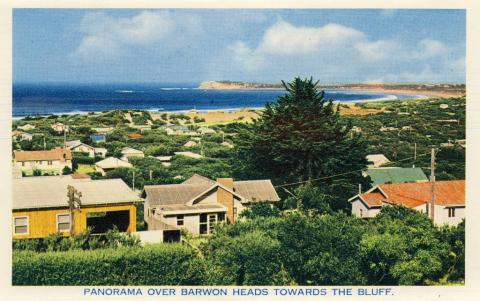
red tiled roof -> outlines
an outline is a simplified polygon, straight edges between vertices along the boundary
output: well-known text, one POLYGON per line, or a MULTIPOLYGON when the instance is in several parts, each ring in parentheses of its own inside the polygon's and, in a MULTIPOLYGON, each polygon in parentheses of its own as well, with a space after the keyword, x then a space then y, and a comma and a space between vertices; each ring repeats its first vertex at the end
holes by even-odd
POLYGON ((72 154, 71 150, 67 149, 59 148, 55 148, 55 149, 43 151, 14 151, 13 157, 17 161, 53 161, 58 160, 63 161, 72 159, 72 154))
MULTIPOLYGON (((430 182, 423 182, 421 183, 409 183, 387 184, 381 184, 376 187, 380 188, 386 195, 385 197, 377 188, 371 191, 360 195, 361 199, 365 201, 370 206, 380 206, 382 202, 406 206, 406 207, 413 208, 431 201, 432 193, 432 187, 430 182)), ((439 205, 465 205, 465 180, 455 180, 453 181, 437 181, 435 184, 435 203, 439 205)))
POLYGON ((135 139, 133 140, 139 139, 143 137, 143 135, 136 133, 131 133, 133 134, 128 134, 128 137, 131 139, 135 139))

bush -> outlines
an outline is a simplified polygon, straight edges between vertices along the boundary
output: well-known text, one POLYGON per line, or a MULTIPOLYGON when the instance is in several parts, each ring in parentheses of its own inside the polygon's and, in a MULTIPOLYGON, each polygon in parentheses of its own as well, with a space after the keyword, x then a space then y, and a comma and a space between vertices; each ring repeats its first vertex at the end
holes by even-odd
POLYGON ((140 247, 96 250, 90 251, 75 250, 66 252, 58 252, 36 253, 29 251, 13 251, 12 285, 145 285, 201 285, 205 276, 205 266, 203 260, 199 259, 193 250, 179 244, 159 244, 140 247))

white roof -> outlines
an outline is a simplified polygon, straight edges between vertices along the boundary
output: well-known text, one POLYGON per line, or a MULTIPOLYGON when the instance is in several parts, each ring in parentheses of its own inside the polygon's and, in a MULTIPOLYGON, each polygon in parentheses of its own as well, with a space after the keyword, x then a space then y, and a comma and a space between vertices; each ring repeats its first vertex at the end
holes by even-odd
POLYGON ((109 158, 105 158, 105 159, 95 163, 95 165, 103 169, 109 169, 121 167, 130 167, 134 166, 130 163, 119 159, 114 157, 107 157, 109 158))
POLYGON ((84 143, 83 143, 79 140, 74 140, 72 141, 67 141, 66 143, 66 147, 72 149, 82 145, 85 147, 92 149, 94 149, 93 147, 84 143))
POLYGON ((67 207, 67 186, 70 185, 82 193, 81 201, 82 206, 89 205, 96 205, 133 202, 141 200, 121 179, 105 179, 101 180, 79 179, 74 179, 70 176, 43 176, 41 177, 25 177, 12 180, 13 184, 13 209, 41 208, 54 207, 67 207))
POLYGON ((187 151, 185 152, 175 152, 175 155, 179 155, 188 157, 198 159, 203 158, 203 156, 199 154, 187 151))
POLYGON ((159 156, 155 157, 155 158, 161 161, 170 161, 172 157, 173 156, 159 156))
POLYGON ((369 166, 378 167, 391 161, 382 154, 371 154, 366 156, 367 161, 374 163, 369 166))
POLYGON ((123 147, 121 153, 124 154, 143 154, 143 152, 139 150, 133 148, 127 147, 123 147))

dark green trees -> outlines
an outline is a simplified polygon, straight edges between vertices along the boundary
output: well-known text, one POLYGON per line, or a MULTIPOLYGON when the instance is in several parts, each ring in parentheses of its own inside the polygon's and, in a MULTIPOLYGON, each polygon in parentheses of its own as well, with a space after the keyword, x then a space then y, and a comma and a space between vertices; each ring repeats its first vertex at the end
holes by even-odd
POLYGON ((280 184, 321 178, 353 171, 358 171, 344 175, 313 182, 326 196, 341 203, 340 208, 346 207, 346 199, 356 192, 361 182, 366 189, 369 184, 359 170, 366 167, 366 145, 359 135, 351 133, 351 125, 340 122, 338 107, 330 100, 324 99, 324 92, 317 89, 317 83, 310 79, 295 78, 291 83, 283 83, 287 93, 278 98, 276 102, 268 103, 260 118, 255 121, 251 127, 240 132, 237 143, 237 162, 243 162, 236 165, 236 171, 239 178, 252 177, 271 178, 276 185, 280 184))

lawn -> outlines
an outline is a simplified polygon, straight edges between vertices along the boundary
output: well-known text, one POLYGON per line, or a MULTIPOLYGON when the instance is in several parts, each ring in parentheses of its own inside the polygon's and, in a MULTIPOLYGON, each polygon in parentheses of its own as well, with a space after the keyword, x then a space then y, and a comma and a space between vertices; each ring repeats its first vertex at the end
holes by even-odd
POLYGON ((82 164, 78 164, 77 172, 82 173, 88 173, 95 172, 95 168, 94 165, 82 164))

